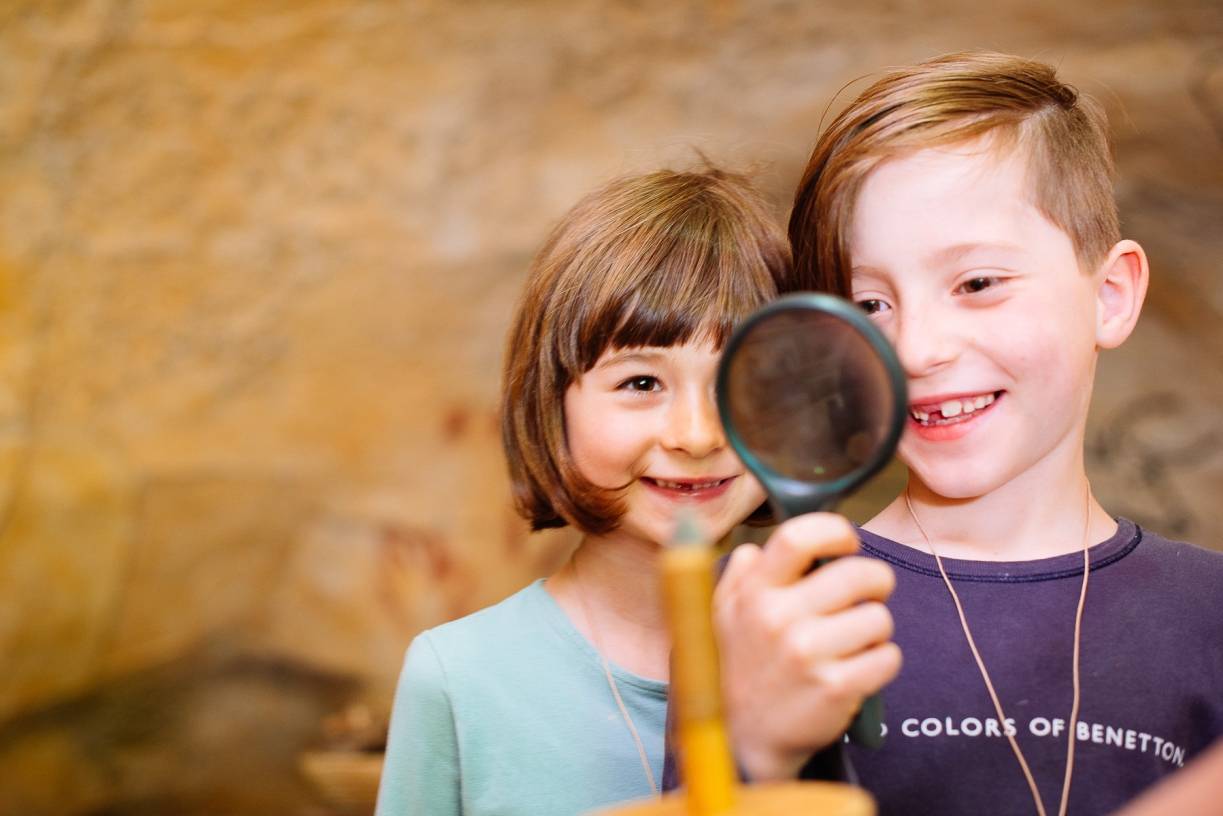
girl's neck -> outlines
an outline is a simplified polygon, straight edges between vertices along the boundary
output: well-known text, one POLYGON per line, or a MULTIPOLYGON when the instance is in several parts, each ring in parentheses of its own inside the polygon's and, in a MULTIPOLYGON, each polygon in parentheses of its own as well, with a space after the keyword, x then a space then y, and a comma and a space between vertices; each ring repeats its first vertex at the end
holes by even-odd
MULTIPOLYGON (((1081 456, 1051 474, 1048 469, 1032 469, 984 495, 954 500, 935 493, 911 471, 907 488, 913 510, 941 557, 988 561, 1018 561, 1033 560, 1082 551, 1086 524, 1086 542, 1090 546, 1110 538, 1118 526, 1090 492, 1081 456)), ((912 516, 903 493, 864 526, 868 530, 925 552, 930 548, 912 516)))
POLYGON ((666 680, 669 674, 670 641, 657 576, 658 545, 597 536, 585 536, 564 566, 546 581, 545 586, 578 630, 614 664, 643 677, 666 680))

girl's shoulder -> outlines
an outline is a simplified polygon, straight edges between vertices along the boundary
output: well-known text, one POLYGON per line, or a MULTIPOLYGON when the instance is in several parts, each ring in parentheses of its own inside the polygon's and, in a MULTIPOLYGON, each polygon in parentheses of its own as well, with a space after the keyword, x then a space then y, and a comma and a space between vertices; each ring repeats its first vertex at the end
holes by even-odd
POLYGON ((462 617, 426 630, 416 637, 408 651, 429 650, 432 658, 443 666, 465 666, 490 662, 503 654, 514 654, 525 643, 538 642, 542 634, 556 625, 551 619, 554 613, 541 578, 499 602, 462 617))

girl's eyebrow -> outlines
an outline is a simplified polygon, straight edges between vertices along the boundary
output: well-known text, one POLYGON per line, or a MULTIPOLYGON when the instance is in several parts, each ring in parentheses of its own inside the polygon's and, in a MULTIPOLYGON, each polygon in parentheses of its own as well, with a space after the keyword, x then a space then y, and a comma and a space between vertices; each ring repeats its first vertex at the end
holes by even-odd
POLYGON ((624 363, 648 363, 655 362, 664 355, 661 351, 632 350, 625 350, 614 353, 596 365, 595 369, 601 369, 624 363))

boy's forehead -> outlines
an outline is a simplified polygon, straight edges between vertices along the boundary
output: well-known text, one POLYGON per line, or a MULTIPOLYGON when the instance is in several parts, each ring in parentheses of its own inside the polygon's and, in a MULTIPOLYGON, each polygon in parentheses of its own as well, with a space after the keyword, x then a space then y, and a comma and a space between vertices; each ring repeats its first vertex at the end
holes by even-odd
POLYGON ((855 265, 871 263, 871 256, 902 251, 940 254, 936 261, 978 250, 1023 251, 1043 228, 1051 226, 1034 204, 1023 151, 1004 151, 981 140, 969 143, 921 149, 886 159, 867 175, 855 201, 850 237, 850 249, 855 265))
POLYGON ((856 202, 856 208, 860 209, 874 198, 894 199, 900 194, 905 202, 918 205, 923 201, 954 201, 983 199, 996 200, 999 194, 1005 194, 1008 200, 1030 203, 1026 157, 1018 150, 1002 150, 986 140, 927 148, 903 153, 884 159, 866 177, 856 202))

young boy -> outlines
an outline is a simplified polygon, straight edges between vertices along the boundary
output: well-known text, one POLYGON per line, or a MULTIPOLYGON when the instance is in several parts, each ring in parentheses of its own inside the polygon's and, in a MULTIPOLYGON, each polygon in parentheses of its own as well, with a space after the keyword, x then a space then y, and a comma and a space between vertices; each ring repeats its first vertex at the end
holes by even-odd
POLYGON ((715 597, 732 734, 740 764, 756 780, 792 776, 825 741, 806 728, 840 683, 852 694, 852 670, 810 659, 818 644, 805 619, 823 602, 806 565, 858 535, 863 553, 891 564, 897 579, 889 606, 905 665, 884 692, 886 741, 880 750, 848 748, 862 783, 878 800, 881 814, 1106 814, 1203 751, 1223 730, 1223 555, 1163 538, 1104 511, 1091 492, 1084 466, 1084 432, 1098 352, 1121 345, 1135 326, 1148 282, 1147 259, 1138 243, 1120 238, 1105 120, 1098 106, 1061 82, 1047 65, 1004 55, 975 53, 946 56, 889 74, 866 90, 820 137, 798 190, 789 228, 797 274, 859 302, 895 344, 908 378, 910 414, 899 454, 910 470, 907 490, 857 532, 835 515, 808 518, 804 539, 782 552, 743 547, 733 555, 715 597))

